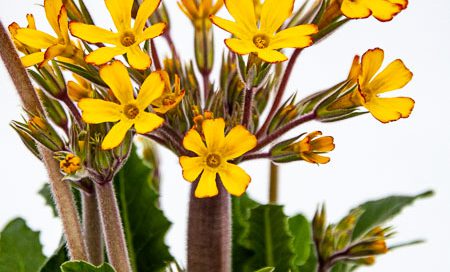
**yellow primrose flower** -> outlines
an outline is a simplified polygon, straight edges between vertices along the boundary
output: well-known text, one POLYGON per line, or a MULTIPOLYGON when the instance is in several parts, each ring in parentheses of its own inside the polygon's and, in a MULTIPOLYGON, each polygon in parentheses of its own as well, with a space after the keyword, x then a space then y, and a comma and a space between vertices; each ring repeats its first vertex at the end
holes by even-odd
POLYGON ((131 13, 133 0, 105 0, 106 5, 117 29, 117 33, 92 25, 85 24, 78 22, 70 22, 70 30, 73 35, 81 39, 91 43, 104 43, 114 45, 113 47, 101 47, 85 57, 86 62, 98 65, 105 64, 116 56, 126 54, 129 63, 133 68, 141 70, 148 68, 151 64, 151 60, 148 54, 143 51, 139 45, 143 42, 161 35, 164 31, 166 26, 165 23, 158 23, 146 28, 146 22, 159 5, 161 0, 144 0, 140 6, 133 27, 131 27, 131 13))
POLYGON ((354 19, 366 18, 372 15, 380 21, 390 21, 396 15, 406 8, 408 4, 408 0, 342 0, 341 11, 346 17, 354 19))
POLYGON ((88 81, 76 74, 73 74, 73 76, 77 82, 73 81, 68 81, 67 86, 67 92, 70 99, 75 102, 79 102, 81 99, 86 98, 92 98, 94 93, 92 86, 88 81))
POLYGON ((413 75, 411 71, 407 69, 402 61, 398 59, 392 62, 382 71, 375 76, 381 66, 384 59, 384 51, 379 48, 375 48, 366 52, 363 56, 360 64, 354 61, 351 74, 357 75, 357 82, 358 88, 354 91, 343 96, 330 106, 330 109, 349 108, 359 106, 364 106, 375 118, 384 123, 395 121, 401 118, 405 118, 409 117, 414 107, 415 102, 412 98, 406 97, 384 98, 377 95, 402 88, 411 80, 413 75))
MULTIPOLYGON (((40 49, 34 48, 26 45, 17 40, 15 36, 17 35, 17 30, 21 28, 15 21, 8 26, 9 31, 15 46, 17 50, 27 55, 33 53, 40 52, 40 49)), ((36 30, 36 27, 34 17, 32 14, 27 14, 26 17, 28 24, 26 28, 36 30)))
POLYGON ((206 24, 206 28, 209 29, 211 28, 211 23, 209 20, 209 16, 217 13, 219 9, 223 6, 223 0, 217 0, 213 6, 213 0, 199 0, 201 1, 193 0, 181 0, 177 2, 179 7, 191 21, 196 29, 201 29, 204 22, 206 24))
POLYGON ((137 133, 142 134, 150 132, 159 127, 163 124, 164 119, 154 114, 145 111, 154 100, 161 96, 164 88, 164 83, 159 73, 155 72, 151 73, 145 80, 140 89, 136 99, 134 97, 132 84, 126 67, 119 61, 115 61, 110 64, 102 67, 99 72, 102 79, 110 88, 119 104, 113 102, 100 99, 84 98, 77 104, 82 111, 82 117, 85 122, 91 124, 95 124, 107 122, 117 122, 108 133, 105 137, 102 143, 102 149, 106 150, 111 149, 119 145, 124 138, 127 132, 133 125, 137 133))
POLYGON ((227 161, 239 157, 256 146, 257 142, 256 137, 250 133, 247 129, 240 125, 232 128, 226 136, 224 135, 225 123, 222 118, 215 119, 205 120, 202 125, 206 145, 197 130, 193 129, 188 131, 183 141, 184 147, 198 155, 197 157, 182 156, 179 160, 183 170, 183 176, 187 181, 192 182, 196 180, 201 175, 199 182, 195 191, 195 196, 199 198, 210 197, 214 196, 218 194, 218 190, 216 182, 216 176, 219 175, 221 181, 225 188, 230 194, 238 196, 243 194, 251 180, 250 176, 241 168, 227 161))
POLYGON ((224 30, 233 34, 236 38, 225 39, 225 43, 230 50, 238 54, 243 55, 253 53, 257 54, 260 59, 271 63, 284 61, 288 59, 285 55, 277 50, 284 48, 303 48, 311 45, 313 41, 310 35, 317 33, 318 29, 316 25, 309 24, 296 26, 277 32, 287 18, 291 16, 295 0, 287 0, 283 1, 275 0, 267 0, 262 4, 260 21, 258 27, 253 0, 227 0, 225 3, 226 7, 236 22, 230 21, 213 15, 211 18, 212 22, 224 30))
POLYGON ((175 80, 173 88, 172 87, 168 73, 165 71, 159 71, 160 75, 164 82, 165 86, 164 90, 162 95, 154 101, 152 103, 153 110, 158 113, 163 114, 176 107, 180 103, 184 96, 185 92, 184 90, 181 90, 180 83, 180 79, 175 73, 175 80))
POLYGON ((330 158, 319 154, 329 152, 335 149, 334 140, 332 136, 318 137, 322 135, 321 131, 316 131, 309 134, 303 139, 297 143, 292 146, 291 148, 300 155, 301 159, 311 163, 321 164, 325 164, 329 162, 330 158))
POLYGON ((73 154, 70 153, 66 155, 66 157, 62 160, 60 162, 60 167, 61 171, 69 175, 76 173, 80 168, 81 170, 81 161, 80 157, 76 156, 73 154))
POLYGON ((70 40, 68 32, 68 17, 67 12, 61 1, 62 0, 44 0, 44 7, 47 19, 57 36, 56 38, 44 32, 35 29, 35 26, 27 28, 18 28, 13 38, 25 45, 37 49, 45 49, 45 52, 37 52, 27 55, 22 58, 23 65, 27 67, 37 64, 43 66, 47 61, 57 57, 63 57, 65 62, 77 62, 82 60, 83 54, 81 50, 70 40))

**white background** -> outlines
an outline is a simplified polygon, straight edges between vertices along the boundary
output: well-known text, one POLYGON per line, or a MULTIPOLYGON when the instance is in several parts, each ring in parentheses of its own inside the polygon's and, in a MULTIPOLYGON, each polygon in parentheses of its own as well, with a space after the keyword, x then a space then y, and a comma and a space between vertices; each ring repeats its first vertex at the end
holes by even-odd
MULTIPOLYGON (((318 130, 335 137, 336 150, 331 153, 332 162, 321 167, 300 162, 282 166, 280 200, 288 214, 303 213, 311 218, 318 203, 326 201, 330 220, 335 221, 345 215, 349 209, 364 201, 394 194, 416 194, 432 188, 437 194, 431 199, 420 201, 392 222, 398 233, 392 243, 421 238, 428 240, 426 244, 398 250, 377 259, 376 265, 360 271, 449 271, 450 217, 450 132, 447 116, 450 94, 449 86, 450 66, 450 4, 445 0, 410 1, 410 7, 391 22, 381 23, 373 19, 352 21, 326 40, 304 51, 295 69, 288 91, 298 90, 301 97, 345 79, 354 54, 363 54, 368 48, 381 47, 386 51, 386 62, 400 57, 414 73, 413 81, 397 95, 414 97, 416 106, 410 118, 386 125, 381 124, 369 115, 333 124, 310 123, 298 129, 297 133, 318 130)), ((54 218, 37 192, 47 179, 43 166, 24 147, 15 133, 9 126, 9 121, 20 119, 21 107, 13 86, 3 66, 0 66, 1 97, 0 102, 0 170, 1 175, 0 206, 0 228, 16 216, 24 217, 32 228, 40 231, 45 253, 49 254, 56 248, 61 232, 60 222, 54 218)), ((177 158, 165 150, 161 150, 163 180, 162 191, 162 205, 169 219, 174 223, 167 237, 172 252, 178 260, 185 264, 185 236, 189 184, 183 180, 177 158)), ((49 30, 40 1, 18 0, 14 1, 0 0, 0 18, 6 26, 13 21, 26 25, 25 14, 31 12, 36 15, 38 29, 49 30)), ((189 22, 177 8, 175 0, 164 0, 172 14, 173 36, 183 57, 192 57, 192 30, 189 22)), ((263 203, 267 198, 267 161, 259 161, 242 164, 253 178, 248 193, 263 203)), ((85 0, 98 25, 108 28, 114 27, 102 1, 85 0)), ((222 40, 227 34, 217 29, 217 52, 223 48, 222 40)), ((166 43, 158 39, 161 50, 167 51, 166 43)), ((222 10, 221 15, 226 16, 226 11, 222 10)))

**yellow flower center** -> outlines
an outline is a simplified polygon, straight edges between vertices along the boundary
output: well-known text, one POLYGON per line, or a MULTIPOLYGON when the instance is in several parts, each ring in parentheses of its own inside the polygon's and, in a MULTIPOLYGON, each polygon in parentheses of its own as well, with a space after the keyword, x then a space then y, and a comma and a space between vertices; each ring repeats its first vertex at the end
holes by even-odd
POLYGON ((168 106, 173 105, 176 101, 173 99, 169 97, 163 99, 162 103, 164 106, 168 106))
POLYGON ((213 168, 217 168, 221 163, 221 157, 219 155, 212 153, 213 154, 209 154, 206 159, 206 163, 209 167, 213 168))
POLYGON ((253 42, 257 48, 263 49, 268 47, 270 42, 270 38, 267 36, 263 34, 258 34, 253 37, 253 42))
POLYGON ((128 47, 134 44, 136 41, 134 34, 130 32, 125 32, 121 37, 120 41, 123 46, 128 47))
POLYGON ((129 119, 135 119, 138 114, 139 114, 139 110, 136 105, 132 104, 126 104, 124 108, 124 112, 125 116, 129 119))
POLYGON ((80 163, 81 161, 79 157, 72 154, 68 154, 64 159, 60 161, 60 168, 64 173, 69 174, 73 174, 79 170, 80 169, 81 169, 80 163))

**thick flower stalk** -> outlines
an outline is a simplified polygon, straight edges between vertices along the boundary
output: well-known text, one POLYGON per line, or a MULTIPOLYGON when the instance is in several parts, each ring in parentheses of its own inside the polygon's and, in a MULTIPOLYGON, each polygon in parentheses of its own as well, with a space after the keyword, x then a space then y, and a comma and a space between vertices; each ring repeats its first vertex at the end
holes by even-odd
POLYGON ((312 24, 302 25, 289 28, 279 31, 284 22, 291 16, 294 3, 294 0, 283 1, 271 0, 266 0, 262 6, 260 20, 258 25, 254 4, 252 0, 229 0, 224 2, 227 9, 235 20, 235 22, 231 21, 215 16, 211 16, 212 22, 224 30, 233 34, 236 38, 225 39, 225 43, 230 50, 238 54, 243 55, 254 53, 261 59, 270 63, 286 61, 289 58, 277 50, 287 48, 302 48, 310 46, 313 42, 311 35, 318 32, 317 26, 312 24))
POLYGON ((133 0, 125 0, 121 1, 113 0, 106 0, 105 3, 117 29, 117 33, 99 27, 78 22, 70 22, 70 30, 73 35, 81 39, 91 43, 104 43, 113 45, 113 47, 103 46, 87 55, 85 59, 88 63, 99 65, 106 63, 116 56, 125 54, 129 63, 133 68, 141 70, 148 68, 151 64, 151 60, 148 54, 141 50, 140 44, 145 41, 156 37, 160 35, 165 31, 166 23, 158 23, 146 28, 146 23, 149 17, 152 15, 159 5, 161 0, 145 0, 140 6, 133 26, 131 26, 131 13, 133 0))

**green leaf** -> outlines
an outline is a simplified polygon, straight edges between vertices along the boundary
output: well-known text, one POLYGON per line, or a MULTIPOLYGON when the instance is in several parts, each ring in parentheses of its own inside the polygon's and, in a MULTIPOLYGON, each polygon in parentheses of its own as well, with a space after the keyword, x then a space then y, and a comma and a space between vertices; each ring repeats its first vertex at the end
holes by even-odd
POLYGON ((59 271, 61 265, 69 260, 69 258, 67 254, 65 243, 62 243, 57 249, 52 256, 49 257, 41 267, 39 271, 40 272, 52 272, 59 271))
POLYGON ((45 260, 39 238, 39 232, 34 232, 28 227, 23 219, 17 218, 8 223, 1 233, 0 238, 0 271, 5 272, 36 272, 45 260))
POLYGON ((312 244, 310 244, 310 252, 309 256, 307 260, 303 265, 298 267, 298 271, 301 272, 316 272, 317 270, 318 261, 317 256, 315 250, 315 246, 312 244))
POLYGON ((275 268, 271 267, 267 267, 260 269, 254 272, 271 272, 275 271, 275 268))
POLYGON ((412 204, 417 200, 423 198, 429 197, 433 195, 433 191, 427 191, 427 192, 414 196, 393 196, 373 201, 367 202, 357 207, 363 210, 363 214, 359 218, 356 224, 353 234, 352 239, 354 240, 360 237, 366 233, 371 229, 376 226, 384 224, 384 223, 400 213, 403 208, 412 204))
POLYGON ((61 271, 64 272, 115 272, 115 270, 109 264, 105 263, 100 266, 95 266, 86 262, 82 261, 68 261, 70 262, 65 262, 61 267, 61 271))
POLYGON ((150 184, 151 170, 148 166, 136 153, 136 149, 134 147, 127 162, 123 168, 117 175, 115 179, 116 191, 118 195, 119 203, 129 250, 131 260, 135 271, 147 271, 145 272, 159 271, 172 261, 173 257, 170 255, 168 247, 165 243, 165 236, 171 224, 157 206, 158 195, 152 188, 150 184))
POLYGON ((295 265, 300 266, 306 263, 310 254, 311 244, 312 243, 311 236, 311 228, 309 223, 307 219, 302 215, 300 214, 293 217, 289 218, 289 226, 291 234, 294 236, 294 240, 293 245, 295 254, 294 263, 295 265))
POLYGON ((262 205, 252 210, 249 221, 250 225, 248 236, 248 240, 252 249, 255 253, 251 260, 251 268, 254 270, 264 267, 274 267, 276 271, 283 272, 288 271, 292 268, 295 255, 293 248, 293 243, 294 239, 289 231, 288 218, 283 212, 282 206, 272 205, 262 205))

